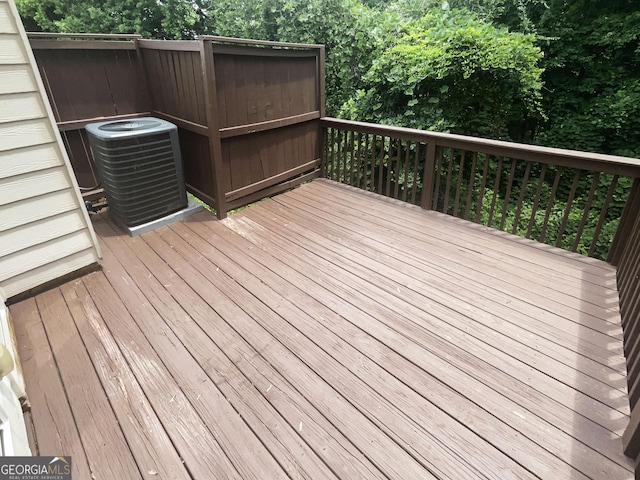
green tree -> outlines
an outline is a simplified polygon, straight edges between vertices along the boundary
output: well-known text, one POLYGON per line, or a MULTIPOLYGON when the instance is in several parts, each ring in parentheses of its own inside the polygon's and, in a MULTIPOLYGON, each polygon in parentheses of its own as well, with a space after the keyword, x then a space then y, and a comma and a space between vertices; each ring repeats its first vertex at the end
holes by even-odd
POLYGON ((545 53, 545 70, 544 78, 546 89, 544 103, 549 115, 549 119, 537 141, 542 144, 582 150, 640 157, 640 77, 640 6, 636 1, 622 0, 551 0, 548 9, 541 19, 538 30, 548 38, 543 46, 545 53))
POLYGON ((188 2, 180 0, 16 0, 17 6, 25 24, 27 30, 38 31, 70 33, 136 33, 148 38, 173 39, 191 38, 206 29, 206 13, 208 5, 202 2, 188 2))
POLYGON ((493 138, 531 140, 532 132, 529 124, 540 116, 539 104, 541 87, 539 63, 541 52, 534 44, 535 36, 512 33, 503 28, 497 28, 475 17, 465 10, 450 10, 432 9, 420 19, 407 22, 399 33, 392 31, 381 42, 369 70, 364 77, 364 86, 344 106, 342 114, 348 118, 493 138))

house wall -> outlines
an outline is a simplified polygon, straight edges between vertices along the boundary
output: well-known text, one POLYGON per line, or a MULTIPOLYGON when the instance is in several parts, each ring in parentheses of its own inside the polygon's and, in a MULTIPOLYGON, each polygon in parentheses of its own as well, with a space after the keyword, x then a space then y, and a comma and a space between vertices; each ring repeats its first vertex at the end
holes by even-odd
POLYGON ((13 0, 0 0, 0 248, 0 297, 8 298, 92 264, 100 258, 99 247, 62 142, 29 44, 13 0))

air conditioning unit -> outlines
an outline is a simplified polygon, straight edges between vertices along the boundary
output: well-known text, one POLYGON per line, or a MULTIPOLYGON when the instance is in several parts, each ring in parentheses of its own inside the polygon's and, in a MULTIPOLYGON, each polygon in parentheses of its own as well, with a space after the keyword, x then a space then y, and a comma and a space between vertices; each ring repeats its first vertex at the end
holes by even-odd
POLYGON ((86 126, 91 148, 100 179, 106 196, 110 213, 117 222, 126 227, 132 227, 158 219, 184 208, 188 205, 182 166, 177 127, 167 121, 149 117, 127 120, 92 123, 86 126))

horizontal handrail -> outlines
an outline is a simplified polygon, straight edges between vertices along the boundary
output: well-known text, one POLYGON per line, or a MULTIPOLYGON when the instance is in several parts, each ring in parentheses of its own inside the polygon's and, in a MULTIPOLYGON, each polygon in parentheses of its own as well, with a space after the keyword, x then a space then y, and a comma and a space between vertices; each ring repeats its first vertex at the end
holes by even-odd
POLYGON ((322 126, 364 133, 383 135, 405 140, 409 140, 427 143, 434 142, 439 146, 447 147, 471 151, 477 151, 498 156, 512 157, 527 161, 614 174, 622 176, 640 177, 640 160, 626 157, 577 151, 489 139, 400 127, 383 125, 324 117, 321 121, 322 126))

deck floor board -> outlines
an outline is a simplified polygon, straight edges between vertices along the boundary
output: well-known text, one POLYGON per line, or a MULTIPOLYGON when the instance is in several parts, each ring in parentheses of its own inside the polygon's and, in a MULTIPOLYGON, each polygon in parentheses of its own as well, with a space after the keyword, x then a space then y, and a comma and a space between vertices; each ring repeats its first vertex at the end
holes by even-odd
POLYGON ((321 179, 265 201, 220 222, 206 212, 132 239, 124 234, 103 213, 93 217, 104 255, 103 269, 11 306, 31 404, 31 425, 41 454, 73 454, 76 478, 213 478, 406 479, 515 478, 632 479, 633 463, 623 455, 620 437, 628 421, 628 404, 614 268, 601 262, 321 179))

